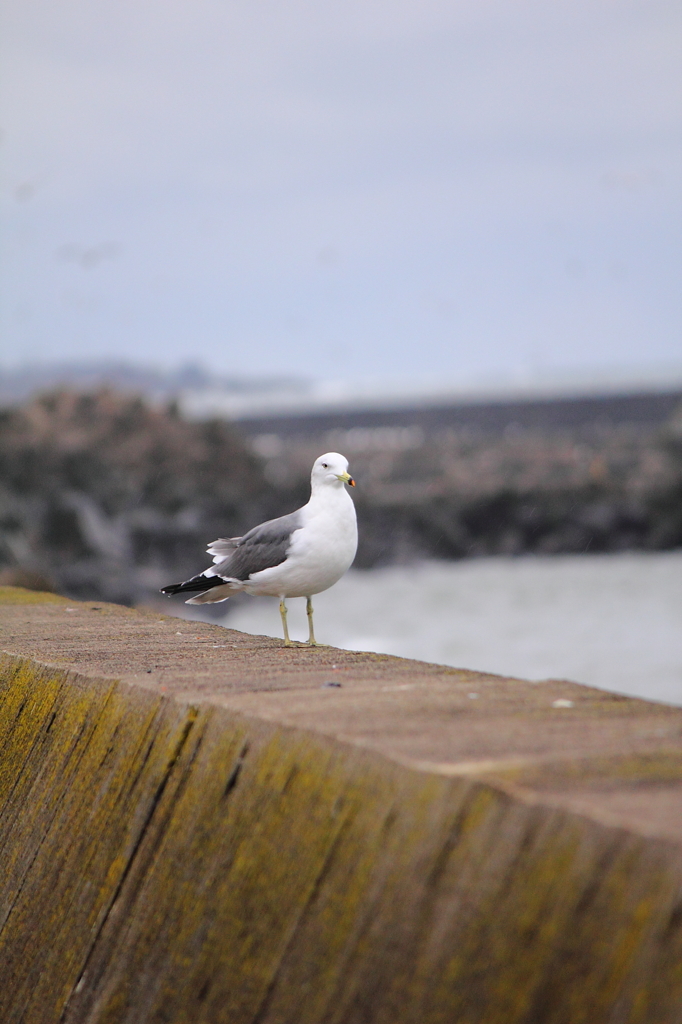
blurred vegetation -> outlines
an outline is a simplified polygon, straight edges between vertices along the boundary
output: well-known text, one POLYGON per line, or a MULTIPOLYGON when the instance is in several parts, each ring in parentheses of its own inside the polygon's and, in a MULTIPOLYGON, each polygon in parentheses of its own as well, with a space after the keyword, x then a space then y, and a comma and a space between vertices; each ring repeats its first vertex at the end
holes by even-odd
POLYGON ((237 536, 262 520, 289 512, 308 499, 310 465, 323 450, 340 449, 351 461, 360 528, 360 545, 356 565, 367 567, 420 557, 460 558, 490 554, 553 553, 667 549, 682 545, 682 418, 678 415, 663 427, 601 426, 551 433, 516 429, 495 434, 462 429, 426 436, 382 430, 285 442, 273 438, 249 440, 224 421, 187 422, 173 406, 158 407, 107 389, 88 394, 59 390, 0 413, 0 577, 6 583, 51 587, 72 597, 134 603, 148 600, 164 585, 194 574, 207 564, 206 543, 220 536, 237 536))

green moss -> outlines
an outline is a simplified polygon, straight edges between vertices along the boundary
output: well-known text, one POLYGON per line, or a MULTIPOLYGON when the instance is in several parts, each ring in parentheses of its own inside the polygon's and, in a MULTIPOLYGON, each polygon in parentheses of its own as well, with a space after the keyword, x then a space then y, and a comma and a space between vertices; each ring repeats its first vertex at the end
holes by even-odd
MULTIPOLYGON (((682 999, 682 928, 677 903, 682 877, 677 849, 609 828, 568 812, 524 802, 492 784, 414 772, 368 752, 316 735, 245 717, 211 706, 191 707, 137 688, 80 676, 5 655, 0 661, 0 840, 3 852, 0 907, 0 1019, 36 1024, 61 1019, 67 1024, 96 1019, 99 1024, 254 1024, 338 1024, 369 1019, 375 1024, 606 1024, 616 1018, 630 1024, 654 1024, 673 1019, 682 999)), ((677 778, 678 759, 672 754, 618 762, 622 778, 645 772, 677 778)), ((602 768, 609 778, 614 764, 606 758, 602 768)))
POLYGON ((65 604, 69 604, 69 599, 50 592, 42 592, 30 590, 20 587, 4 586, 0 586, 0 604, 20 605, 52 603, 65 604))

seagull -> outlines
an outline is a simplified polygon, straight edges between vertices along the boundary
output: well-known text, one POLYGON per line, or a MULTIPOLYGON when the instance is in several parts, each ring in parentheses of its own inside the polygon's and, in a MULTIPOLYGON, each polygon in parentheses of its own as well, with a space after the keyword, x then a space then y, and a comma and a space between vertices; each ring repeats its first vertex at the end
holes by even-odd
POLYGON ((319 457, 313 465, 311 475, 311 496, 307 504, 287 515, 262 523, 240 537, 219 539, 209 544, 207 551, 213 558, 213 565, 185 582, 164 587, 161 592, 167 594, 194 594, 185 602, 190 605, 220 602, 239 592, 279 597, 285 646, 294 646, 288 634, 286 598, 305 597, 309 629, 308 645, 317 646, 314 634, 312 597, 334 585, 353 563, 357 547, 357 526, 355 506, 345 485, 356 486, 349 473, 347 458, 332 451, 319 457))

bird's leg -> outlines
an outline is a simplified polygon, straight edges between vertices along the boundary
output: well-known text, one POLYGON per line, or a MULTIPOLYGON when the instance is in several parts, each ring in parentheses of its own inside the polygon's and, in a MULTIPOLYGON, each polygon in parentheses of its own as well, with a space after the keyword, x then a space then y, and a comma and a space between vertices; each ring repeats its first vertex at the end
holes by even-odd
POLYGON ((315 640, 313 624, 313 607, 311 597, 307 597, 306 610, 309 627, 309 635, 308 644, 311 646, 318 646, 317 641, 315 640))
POLYGON ((287 616, 287 610, 285 600, 282 596, 279 607, 283 627, 285 646, 295 646, 290 639, 288 631, 287 616))

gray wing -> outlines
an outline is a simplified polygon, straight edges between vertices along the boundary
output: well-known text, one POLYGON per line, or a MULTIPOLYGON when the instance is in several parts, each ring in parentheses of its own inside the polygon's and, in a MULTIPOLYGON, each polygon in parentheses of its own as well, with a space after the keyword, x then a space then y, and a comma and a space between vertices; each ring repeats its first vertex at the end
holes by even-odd
MULTIPOLYGON (((281 564, 285 559, 291 543, 291 535, 302 526, 300 510, 285 516, 265 522, 254 528, 242 537, 222 542, 232 545, 233 549, 224 560, 217 562, 212 568, 211 572, 224 578, 247 580, 253 573, 281 564)), ((219 542, 215 542, 211 546, 216 554, 221 553, 216 546, 219 542)))

